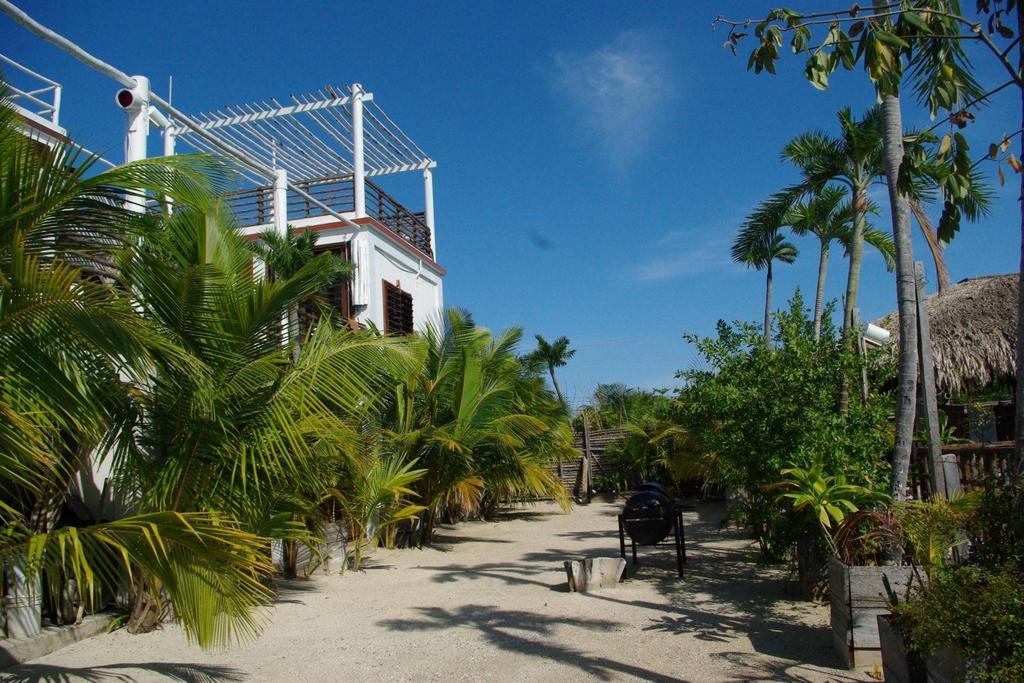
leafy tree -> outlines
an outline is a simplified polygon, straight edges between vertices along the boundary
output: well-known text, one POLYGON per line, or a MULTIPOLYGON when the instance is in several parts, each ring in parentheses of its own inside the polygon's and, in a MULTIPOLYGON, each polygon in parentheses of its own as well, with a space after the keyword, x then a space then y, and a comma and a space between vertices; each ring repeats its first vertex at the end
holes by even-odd
POLYGON ((171 606, 188 637, 206 646, 252 635, 259 626, 258 611, 271 595, 263 582, 270 569, 263 550, 265 540, 221 510, 182 505, 175 511, 138 509, 118 520, 82 520, 81 527, 66 526, 59 514, 69 494, 71 480, 94 453, 105 454, 112 429, 124 421, 134 388, 150 383, 153 363, 184 361, 184 351, 147 320, 140 318, 124 292, 112 255, 130 247, 158 219, 126 210, 124 201, 147 202, 146 191, 173 199, 177 207, 208 207, 223 175, 220 165, 206 158, 186 156, 142 161, 97 173, 96 159, 68 142, 45 147, 20 134, 10 108, 0 105, 0 411, 5 416, 0 422, 0 561, 6 569, 17 564, 26 570, 30 584, 40 575, 57 597, 67 576, 75 578, 81 599, 93 605, 129 575, 144 573, 160 584, 162 600, 171 606))
MULTIPOLYGON (((271 277, 291 278, 317 257, 331 264, 334 273, 333 278, 326 284, 333 284, 337 279, 350 277, 353 270, 352 264, 330 254, 315 255, 317 235, 310 227, 298 232, 290 228, 284 236, 273 230, 267 230, 261 233, 258 241, 250 243, 251 248, 267 267, 271 277)), ((300 303, 288 307, 288 342, 292 350, 293 363, 297 359, 301 343, 302 330, 300 323, 300 303)))
POLYGON ((525 369, 513 351, 521 339, 521 329, 512 329, 495 336, 456 308, 445 314, 442 324, 429 324, 419 336, 426 355, 395 389, 381 423, 388 452, 408 463, 414 459, 425 472, 412 486, 424 507, 422 541, 429 542, 438 518, 458 519, 473 514, 486 513, 498 503, 534 497, 551 497, 567 507, 568 493, 548 468, 549 461, 579 455, 572 445, 572 435, 564 408, 544 387, 539 377, 525 369))
POLYGON ((530 360, 541 364, 547 368, 556 394, 561 403, 565 405, 565 398, 556 379, 555 368, 564 367, 577 351, 569 348, 570 340, 564 336, 558 338, 551 344, 540 334, 536 335, 537 347, 529 356, 530 360))
POLYGON ((771 305, 773 278, 772 266, 775 260, 791 264, 797 259, 798 251, 792 243, 786 241, 779 232, 781 226, 780 222, 761 223, 752 217, 744 225, 734 242, 732 248, 732 259, 753 269, 766 271, 764 325, 763 339, 766 347, 771 348, 772 344, 771 326, 771 305))
MULTIPOLYGON (((407 373, 417 357, 408 344, 336 328, 326 322, 315 327, 296 357, 280 346, 278 332, 282 314, 320 290, 337 272, 330 259, 314 258, 289 277, 261 278, 248 267, 252 256, 246 242, 216 210, 200 211, 181 208, 145 236, 145 249, 128 249, 118 256, 120 282, 138 314, 178 351, 155 357, 152 373, 131 388, 128 412, 113 432, 115 480, 120 490, 134 496, 133 506, 142 511, 220 510, 262 536, 289 541, 312 541, 306 527, 291 521, 298 516, 317 520, 317 507, 343 461, 366 408, 397 378, 407 373)), ((137 577, 137 598, 129 629, 146 631, 159 619, 150 598, 159 594, 161 585, 143 572, 137 577)))
MULTIPOLYGON (((841 345, 829 315, 824 315, 820 339, 815 339, 813 322, 798 292, 787 310, 777 314, 776 350, 766 349, 761 332, 752 324, 719 322, 717 336, 708 338, 686 335, 703 359, 707 369, 682 371, 678 375, 686 383, 678 394, 672 421, 689 436, 705 473, 713 482, 740 493, 740 511, 752 528, 766 562, 780 560, 803 527, 799 520, 787 514, 770 487, 779 480, 781 471, 788 467, 808 468, 819 464, 824 476, 844 475, 848 482, 874 487, 885 486, 885 462, 879 455, 890 436, 888 429, 889 395, 873 393, 866 404, 856 402, 846 414, 835 411, 835 389, 845 377, 855 377, 864 361, 841 345)), ((882 386, 886 370, 870 365, 874 386, 882 386)))
POLYGON ((832 137, 820 131, 806 133, 797 137, 786 145, 782 156, 801 168, 804 178, 799 186, 802 190, 814 192, 829 182, 838 181, 845 183, 850 188, 852 224, 849 240, 849 268, 843 314, 843 330, 851 328, 859 291, 860 275, 869 208, 868 195, 869 186, 884 175, 881 140, 880 111, 873 107, 859 120, 852 115, 850 108, 845 108, 837 114, 840 127, 840 137, 832 137))

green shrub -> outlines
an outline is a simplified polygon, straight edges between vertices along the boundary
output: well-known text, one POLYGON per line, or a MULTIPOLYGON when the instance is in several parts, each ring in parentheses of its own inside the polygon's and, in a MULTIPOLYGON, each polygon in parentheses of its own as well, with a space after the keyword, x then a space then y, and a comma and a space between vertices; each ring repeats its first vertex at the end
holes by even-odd
POLYGON ((783 560, 794 542, 809 530, 816 534, 816 521, 790 509, 768 487, 780 480, 783 468, 820 466, 825 476, 843 475, 848 483, 887 490, 888 468, 883 455, 891 449, 892 437, 888 418, 893 406, 890 395, 873 392, 865 403, 860 400, 861 369, 869 370, 871 387, 884 387, 891 376, 891 365, 866 367, 861 359, 845 349, 826 313, 820 340, 815 339, 813 323, 798 291, 788 309, 777 314, 776 349, 766 348, 758 325, 719 322, 716 337, 685 336, 695 345, 707 368, 678 373, 687 385, 679 392, 674 419, 695 441, 704 469, 718 483, 742 494, 743 508, 766 562, 783 560), (848 411, 838 409, 844 382, 848 390, 848 411))
POLYGON ((978 566, 963 566, 951 571, 935 573, 929 587, 906 602, 894 607, 894 624, 908 638, 911 649, 926 657, 945 647, 956 647, 962 652, 967 663, 971 680, 999 682, 1024 681, 1024 574, 1015 566, 1007 565, 990 571, 978 566))

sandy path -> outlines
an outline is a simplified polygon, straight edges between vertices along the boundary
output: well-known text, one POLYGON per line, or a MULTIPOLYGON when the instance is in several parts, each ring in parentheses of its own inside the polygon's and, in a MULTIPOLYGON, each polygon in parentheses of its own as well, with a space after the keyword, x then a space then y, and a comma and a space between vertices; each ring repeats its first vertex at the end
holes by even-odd
POLYGON ((0 674, 2 680, 183 681, 241 680, 309 682, 339 680, 622 680, 867 680, 833 668, 838 662, 831 648, 827 608, 785 599, 781 573, 749 563, 752 546, 735 531, 718 532, 717 508, 707 506, 686 515, 689 561, 686 580, 675 581, 671 548, 641 550, 639 574, 619 588, 590 596, 567 593, 561 560, 579 555, 614 556, 619 551, 614 517, 619 506, 599 501, 565 515, 549 504, 527 508, 500 522, 471 523, 441 532, 435 550, 379 551, 363 572, 319 577, 284 587, 265 631, 257 643, 210 653, 189 645, 176 627, 137 637, 119 631, 75 644, 47 657, 0 674))

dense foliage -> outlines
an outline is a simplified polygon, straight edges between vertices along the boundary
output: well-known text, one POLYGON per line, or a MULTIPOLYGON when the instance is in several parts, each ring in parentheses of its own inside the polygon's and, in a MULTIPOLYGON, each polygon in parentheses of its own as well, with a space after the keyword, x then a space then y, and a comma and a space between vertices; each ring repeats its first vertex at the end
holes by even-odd
POLYGON ((514 352, 519 330, 494 336, 458 312, 418 335, 389 339, 372 330, 355 331, 318 305, 319 293, 349 271, 330 255, 313 256, 314 235, 268 241, 257 251, 271 267, 268 274, 253 265, 253 253, 215 196, 227 186, 227 172, 219 162, 202 155, 152 159, 97 173, 94 159, 69 143, 49 148, 21 135, 8 107, 0 107, 0 439, 0 564, 24 593, 40 578, 56 603, 74 578, 73 598, 95 608, 117 594, 133 596, 129 630, 148 630, 173 613, 190 638, 207 647, 254 636, 260 630, 262 609, 271 599, 271 542, 308 543, 315 556, 321 526, 338 521, 349 530, 350 550, 394 541, 397 526, 422 527, 428 540, 436 519, 485 512, 502 502, 546 496, 567 504, 565 491, 546 469, 547 461, 573 454, 568 415, 537 372, 524 367, 514 352), (105 484, 93 480, 96 467, 110 473, 105 484))
POLYGON ((677 399, 675 419, 693 440, 703 476, 740 494, 738 513, 751 526, 765 561, 780 561, 798 535, 809 527, 817 534, 817 520, 805 518, 780 501, 774 485, 782 478, 783 469, 819 467, 825 475, 841 475, 851 484, 884 488, 886 473, 884 455, 892 442, 887 419, 892 404, 888 394, 870 391, 867 402, 852 401, 846 413, 837 409, 839 390, 845 380, 852 386, 861 385, 861 369, 868 370, 870 386, 879 388, 888 376, 887 367, 871 365, 845 350, 826 314, 819 339, 815 339, 814 323, 798 292, 788 310, 778 313, 774 349, 766 347, 755 325, 719 323, 717 337, 686 336, 696 347, 706 367, 678 373, 686 383, 677 399))
POLYGON ((934 576, 927 590, 895 608, 896 624, 907 637, 914 651, 926 656, 948 647, 958 648, 969 666, 971 681, 1024 681, 1024 590, 1024 572, 1011 564, 997 570, 985 570, 977 566, 967 565, 934 576))
POLYGON ((407 462, 415 460, 425 474, 411 485, 424 507, 422 540, 429 541, 437 519, 455 520, 491 512, 498 503, 542 497, 554 499, 568 508, 568 493, 547 466, 549 462, 578 455, 572 444, 572 435, 563 403, 546 388, 539 371, 524 365, 514 353, 523 333, 516 327, 495 336, 458 309, 450 309, 439 323, 427 326, 417 340, 423 344, 425 355, 421 363, 394 388, 378 426, 386 449, 407 462))

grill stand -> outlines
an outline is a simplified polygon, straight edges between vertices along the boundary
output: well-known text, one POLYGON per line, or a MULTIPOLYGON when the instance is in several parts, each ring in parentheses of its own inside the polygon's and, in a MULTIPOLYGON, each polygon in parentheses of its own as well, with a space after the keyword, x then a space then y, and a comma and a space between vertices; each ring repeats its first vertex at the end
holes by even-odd
MULTIPOLYGON (((677 505, 673 511, 673 529, 676 552, 677 568, 678 576, 683 579, 684 573, 684 566, 687 562, 685 544, 685 533, 682 516, 683 512, 682 508, 677 505)), ((620 556, 626 560, 626 533, 622 514, 617 515, 620 546, 620 556)), ((637 551, 637 543, 630 537, 633 565, 634 567, 638 566, 637 551)))

